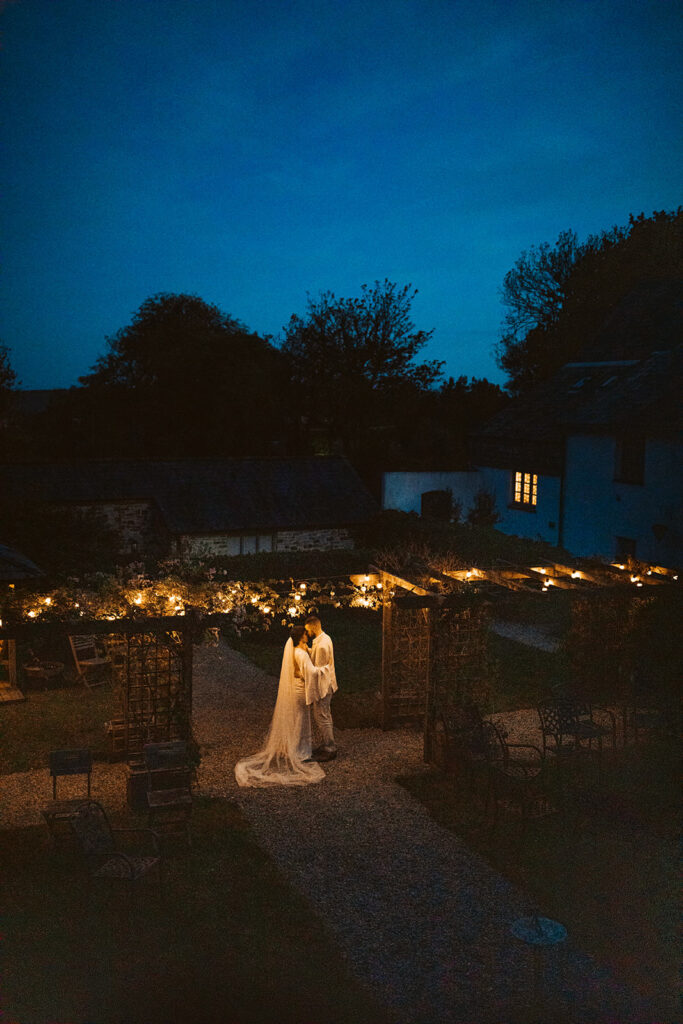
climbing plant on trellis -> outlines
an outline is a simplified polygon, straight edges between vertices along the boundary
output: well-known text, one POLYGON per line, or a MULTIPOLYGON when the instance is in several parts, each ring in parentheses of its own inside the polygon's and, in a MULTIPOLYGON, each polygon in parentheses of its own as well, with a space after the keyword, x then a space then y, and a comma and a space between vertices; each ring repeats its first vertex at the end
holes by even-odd
POLYGON ((382 721, 384 729, 406 722, 424 723, 437 708, 456 703, 483 703, 487 697, 490 669, 487 653, 485 628, 487 607, 486 601, 451 593, 455 585, 448 582, 445 592, 431 591, 418 583, 384 572, 382 576, 383 610, 382 721))

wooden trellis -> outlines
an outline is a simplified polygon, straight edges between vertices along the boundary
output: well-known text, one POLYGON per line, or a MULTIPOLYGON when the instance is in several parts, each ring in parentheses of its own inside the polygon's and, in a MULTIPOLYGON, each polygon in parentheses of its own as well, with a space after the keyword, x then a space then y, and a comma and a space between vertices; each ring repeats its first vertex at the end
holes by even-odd
POLYGON ((421 720, 424 716, 426 701, 426 685, 430 672, 430 653, 431 625, 430 608, 422 606, 412 607, 404 605, 390 597, 385 586, 383 604, 383 628, 382 673, 383 688, 382 727, 386 729, 400 722, 421 720))
POLYGON ((164 631, 134 633, 120 639, 113 649, 121 714, 112 719, 110 726, 111 753, 116 757, 128 757, 140 752, 145 743, 189 738, 191 713, 191 673, 188 680, 189 659, 183 656, 183 635, 164 631))
POLYGON ((117 759, 131 759, 141 752, 145 743, 176 739, 191 740, 192 675, 193 643, 197 641, 202 626, 223 618, 223 616, 208 616, 201 620, 191 609, 185 616, 163 617, 145 620, 117 620, 114 628, 109 621, 80 619, 75 622, 20 623, 7 621, 0 632, 3 638, 11 635, 13 642, 43 636, 63 639, 70 634, 94 634, 102 637, 112 658, 115 689, 113 716, 109 724, 110 752, 117 759))
POLYGON ((472 693, 481 691, 486 675, 485 604, 465 604, 457 595, 438 593, 398 576, 382 571, 383 609, 382 708, 382 725, 384 729, 405 723, 425 723, 434 713, 436 707, 472 699, 472 693))
POLYGON ((425 738, 425 760, 433 759, 439 713, 455 706, 482 705, 486 699, 491 668, 487 655, 487 622, 490 602, 485 600, 501 589, 537 593, 554 590, 571 591, 581 598, 628 587, 633 597, 646 589, 674 583, 679 578, 673 571, 658 567, 642 568, 581 562, 575 567, 555 563, 533 566, 516 566, 501 564, 489 569, 471 568, 444 572, 422 565, 414 579, 378 569, 374 570, 383 590, 382 725, 384 729, 407 723, 423 723, 425 738), (470 586, 476 587, 476 593, 468 594, 470 586))

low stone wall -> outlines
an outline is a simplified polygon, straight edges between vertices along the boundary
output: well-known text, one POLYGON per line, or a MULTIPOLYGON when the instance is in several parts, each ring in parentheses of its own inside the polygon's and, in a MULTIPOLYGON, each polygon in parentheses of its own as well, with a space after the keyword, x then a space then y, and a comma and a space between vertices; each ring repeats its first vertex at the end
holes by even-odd
POLYGON ((349 530, 340 528, 334 529, 322 529, 302 531, 281 531, 276 536, 276 551, 282 551, 326 550, 337 549, 351 549, 354 545, 352 537, 349 530))
POLYGON ((278 532, 274 534, 246 534, 184 535, 178 539, 178 555, 182 560, 211 557, 230 557, 242 554, 252 554, 258 552, 348 549, 354 546, 350 532, 346 529, 334 528, 330 529, 296 530, 278 532))

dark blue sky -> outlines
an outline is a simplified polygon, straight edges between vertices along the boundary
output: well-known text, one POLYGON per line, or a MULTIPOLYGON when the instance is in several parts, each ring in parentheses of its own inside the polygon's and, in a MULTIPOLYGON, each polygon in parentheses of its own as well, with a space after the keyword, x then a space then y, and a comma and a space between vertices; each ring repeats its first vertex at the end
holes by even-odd
POLYGON ((420 289, 412 310, 418 328, 436 330, 426 357, 445 359, 447 372, 501 379, 491 352, 502 316, 498 288, 522 250, 573 227, 581 237, 627 221, 629 214, 677 207, 681 201, 681 95, 682 7, 676 0, 194 0, 14 0, 2 4, 0 72, 5 111, 0 189, 1 215, 0 336, 25 387, 70 386, 105 349, 105 337, 126 325, 145 297, 160 291, 195 292, 260 333, 278 334, 292 313, 304 313, 307 292, 356 296, 362 283, 387 278, 420 289))

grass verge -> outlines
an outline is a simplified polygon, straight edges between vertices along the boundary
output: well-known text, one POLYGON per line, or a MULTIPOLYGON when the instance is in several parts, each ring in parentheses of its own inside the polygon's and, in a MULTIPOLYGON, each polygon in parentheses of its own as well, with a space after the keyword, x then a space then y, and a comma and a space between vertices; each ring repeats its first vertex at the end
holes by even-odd
POLYGON ((475 789, 467 788, 462 779, 438 771, 397 780, 443 825, 453 831, 500 872, 529 893, 530 903, 546 915, 565 924, 574 943, 613 971, 622 981, 658 1007, 660 1020, 675 1020, 678 979, 677 901, 678 897, 677 848, 677 758, 674 748, 664 741, 656 746, 631 747, 604 755, 601 770, 592 758, 581 758, 558 769, 549 782, 559 813, 527 823, 523 831, 518 821, 504 819, 493 831, 475 789))
MULTIPOLYGON (((346 693, 356 693, 367 690, 379 690, 381 686, 381 613, 362 609, 325 609, 321 614, 324 630, 331 635, 334 645, 336 675, 341 689, 346 693)), ((283 648, 289 634, 286 628, 275 627, 271 631, 237 637, 232 632, 225 634, 228 643, 273 676, 279 677, 281 665, 283 648)))
POLYGON ((167 859, 164 901, 160 901, 153 886, 135 898, 127 918, 124 901, 103 895, 93 884, 93 900, 86 899, 85 877, 73 855, 54 853, 47 847, 46 833, 39 827, 0 833, 4 883, 4 925, 3 1020, 29 1023, 92 1021, 101 1024, 185 1024, 191 1020, 209 1024, 294 1024, 311 1019, 335 1023, 379 1024, 384 1016, 371 995, 347 972, 330 936, 307 902, 290 888, 270 859, 254 843, 236 808, 224 800, 197 799, 194 812, 192 851, 167 859))
POLYGON ((32 768, 44 768, 48 762, 48 755, 51 750, 73 747, 89 747, 97 760, 106 757, 106 743, 105 722, 115 716, 118 703, 111 684, 94 690, 87 690, 80 686, 41 691, 26 691, 26 702, 11 703, 0 706, 0 774, 26 771, 32 768))

